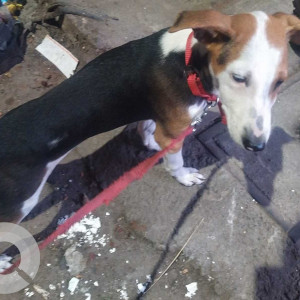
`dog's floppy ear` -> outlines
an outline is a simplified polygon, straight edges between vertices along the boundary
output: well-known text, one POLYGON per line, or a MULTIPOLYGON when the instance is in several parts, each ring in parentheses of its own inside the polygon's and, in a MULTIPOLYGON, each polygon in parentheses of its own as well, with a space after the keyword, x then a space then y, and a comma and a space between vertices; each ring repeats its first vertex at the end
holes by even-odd
POLYGON ((217 11, 211 10, 204 10, 200 11, 185 11, 180 13, 175 23, 169 30, 170 34, 181 30, 190 28, 194 30, 195 38, 202 42, 207 43, 222 41, 227 41, 231 39, 234 33, 231 27, 231 17, 223 14, 217 11))
POLYGON ((275 13, 273 16, 279 19, 283 22, 286 27, 286 33, 288 38, 290 42, 296 44, 296 45, 300 45, 300 19, 297 17, 296 16, 283 13, 275 13))

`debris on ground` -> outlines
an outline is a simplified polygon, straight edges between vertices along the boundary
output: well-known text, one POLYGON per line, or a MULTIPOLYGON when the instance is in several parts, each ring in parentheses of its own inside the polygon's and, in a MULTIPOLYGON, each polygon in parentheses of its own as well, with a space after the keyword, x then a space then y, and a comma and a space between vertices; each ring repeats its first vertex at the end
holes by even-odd
POLYGON ((78 251, 76 251, 76 244, 73 244, 72 246, 67 249, 64 255, 65 259, 66 259, 66 263, 68 267, 68 271, 69 271, 71 275, 76 275, 83 271, 86 267, 87 259, 78 251))
POLYGON ((40 45, 37 46, 36 49, 39 52, 55 65, 64 75, 68 78, 73 75, 76 68, 79 62, 77 58, 69 51, 64 47, 48 35, 46 35, 46 36, 40 45))
POLYGON ((196 291, 198 290, 197 282, 192 282, 194 283, 191 283, 187 285, 186 284, 187 292, 185 295, 185 297, 190 298, 190 299, 194 296, 196 295, 196 291))
POLYGON ((80 280, 78 278, 74 277, 69 281, 68 288, 68 289, 71 293, 71 295, 73 294, 76 289, 78 284, 80 280))

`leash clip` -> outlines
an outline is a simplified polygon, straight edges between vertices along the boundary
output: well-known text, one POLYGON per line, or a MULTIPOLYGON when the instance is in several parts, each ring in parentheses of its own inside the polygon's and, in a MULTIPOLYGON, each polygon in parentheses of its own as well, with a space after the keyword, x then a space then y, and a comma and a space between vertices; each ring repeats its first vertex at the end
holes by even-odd
POLYGON ((196 118, 191 122, 191 126, 194 127, 193 130, 193 131, 197 131, 196 130, 195 126, 202 122, 202 117, 203 113, 202 115, 196 118))
POLYGON ((209 109, 215 107, 217 105, 217 101, 207 101, 207 109, 209 109))

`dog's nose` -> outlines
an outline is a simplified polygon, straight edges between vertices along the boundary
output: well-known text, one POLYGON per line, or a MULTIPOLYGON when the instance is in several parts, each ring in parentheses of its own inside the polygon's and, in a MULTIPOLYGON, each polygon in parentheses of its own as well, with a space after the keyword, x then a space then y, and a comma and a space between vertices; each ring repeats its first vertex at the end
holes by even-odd
POLYGON ((244 139, 242 141, 245 148, 250 151, 261 151, 265 148, 265 144, 267 143, 263 142, 259 143, 254 143, 250 140, 246 138, 242 138, 244 139))

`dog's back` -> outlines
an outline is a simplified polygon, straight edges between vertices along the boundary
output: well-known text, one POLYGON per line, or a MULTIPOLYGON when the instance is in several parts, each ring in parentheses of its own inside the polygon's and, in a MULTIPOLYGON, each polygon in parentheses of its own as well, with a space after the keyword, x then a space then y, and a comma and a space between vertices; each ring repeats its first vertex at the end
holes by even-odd
POLYGON ((24 200, 33 203, 30 207, 36 204, 40 188, 55 166, 71 149, 87 138, 132 122, 154 117, 148 99, 151 94, 149 88, 151 77, 152 68, 156 66, 160 56, 158 42, 165 29, 149 37, 129 43, 100 55, 72 77, 39 98, 31 101, 9 112, 0 119, 0 221, 20 219, 28 210, 21 212, 24 207, 24 200))

